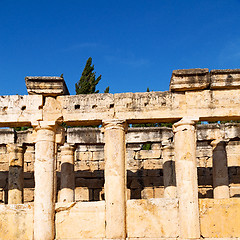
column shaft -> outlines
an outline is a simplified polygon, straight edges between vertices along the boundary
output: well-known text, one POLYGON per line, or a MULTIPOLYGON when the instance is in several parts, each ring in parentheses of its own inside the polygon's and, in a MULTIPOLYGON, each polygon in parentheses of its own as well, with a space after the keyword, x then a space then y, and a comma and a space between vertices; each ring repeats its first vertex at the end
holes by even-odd
POLYGON ((7 146, 9 158, 9 164, 8 185, 8 204, 19 204, 23 203, 23 150, 22 146, 18 146, 17 144, 10 144, 7 146))
POLYGON ((214 198, 218 199, 229 198, 229 185, 228 172, 227 157, 226 150, 226 146, 225 142, 221 141, 212 141, 211 145, 213 146, 213 157, 212 155, 213 163, 213 194, 214 198))
POLYGON ((167 198, 176 198, 177 196, 176 182, 175 169, 175 162, 173 158, 173 147, 169 145, 170 143, 169 144, 162 147, 163 163, 163 171, 164 189, 164 197, 167 198))
POLYGON ((126 183, 125 154, 126 150, 125 137, 125 129, 126 125, 125 121, 115 120, 117 121, 107 121, 103 122, 104 132, 105 145, 104 149, 105 161, 105 190, 106 212, 106 239, 126 239, 126 183))
POLYGON ((50 240, 54 239, 54 215, 55 211, 54 192, 54 178, 55 144, 55 130, 54 126, 41 126, 36 129, 37 133, 37 137, 35 147, 35 186, 34 209, 34 240, 50 240))
POLYGON ((60 196, 59 201, 62 202, 73 202, 74 200, 75 183, 74 168, 74 147, 69 145, 65 143, 64 146, 60 147, 61 151, 61 177, 60 196))
POLYGON ((174 135, 175 153, 176 174, 177 192, 179 200, 179 211, 180 237, 188 239, 195 238, 200 238, 199 208, 198 207, 198 186, 197 175, 196 152, 196 134, 195 130, 194 121, 187 119, 183 119, 173 125, 174 129, 175 137, 174 135))

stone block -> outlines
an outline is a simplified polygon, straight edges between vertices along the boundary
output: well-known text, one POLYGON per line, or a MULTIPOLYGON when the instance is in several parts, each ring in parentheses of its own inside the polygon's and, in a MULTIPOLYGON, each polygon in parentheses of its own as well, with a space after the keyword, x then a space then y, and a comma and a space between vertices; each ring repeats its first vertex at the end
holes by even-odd
POLYGON ((75 161, 74 170, 76 171, 80 171, 78 170, 85 171, 90 171, 90 162, 88 161, 77 161, 76 163, 75 161))
POLYGON ((178 237, 179 233, 178 216, 178 199, 149 199, 145 200, 127 200, 127 226, 128 238, 159 238, 164 238, 168 239, 178 237))
POLYGON ((96 144, 97 143, 104 143, 104 135, 99 128, 90 128, 92 127, 85 128, 81 128, 75 127, 77 128, 68 128, 67 131, 67 142, 70 143, 90 144, 92 143, 96 144))
POLYGON ((24 164, 24 171, 29 172, 34 172, 34 162, 30 161, 32 162, 25 161, 24 164))
POLYGON ((89 189, 86 187, 76 187, 75 190, 75 201, 89 201, 89 189))
POLYGON ((135 157, 135 152, 137 151, 127 149, 126 152, 126 159, 130 161, 132 161, 135 157))
POLYGON ((138 152, 136 152, 135 159, 155 159, 153 158, 157 159, 161 157, 161 150, 141 150, 138 152))
POLYGON ((25 204, 27 202, 33 202, 34 200, 34 188, 24 188, 23 195, 24 200, 25 204))
MULTIPOLYGON (((0 154, 0 164, 8 164, 9 160, 8 157, 8 153, 2 153, 4 154, 0 154)), ((1 170, 3 170, 2 168, 1 170)))
POLYGON ((200 90, 208 88, 209 84, 210 84, 209 71, 207 68, 203 69, 195 68, 197 69, 193 69, 173 70, 170 85, 170 91, 185 91, 196 90, 200 90))
POLYGON ((3 144, 14 143, 15 137, 15 131, 12 129, 0 129, 0 144, 3 144))
POLYGON ((56 203, 56 239, 101 239, 105 238, 105 202, 101 201, 96 202, 83 202, 63 204, 64 203, 56 203))
POLYGON ((231 198, 229 199, 199 199, 200 218, 201 234, 203 238, 231 238, 240 236, 240 198, 231 198))
POLYGON ((154 198, 163 198, 164 196, 164 187, 163 186, 161 187, 155 187, 153 188, 153 192, 154 198))
POLYGON ((114 103, 113 94, 78 94, 80 95, 68 96, 60 96, 56 99, 60 102, 63 109, 62 111, 65 122, 72 125, 79 125, 83 123, 86 125, 96 125, 101 124, 101 119, 112 119, 114 116, 114 103))
POLYGON ((0 224, 1 228, 0 235, 0 239, 22 240, 32 240, 33 238, 33 205, 31 204, 17 204, 15 205, 0 205, 0 224))
POLYGON ((35 122, 39 120, 42 120, 42 115, 43 97, 41 96, 30 96, 26 95, 22 96, 18 95, 12 95, 10 96, 0 96, 0 116, 1 118, 0 127, 9 127, 26 126, 30 126, 31 122, 35 122))
POLYGON ((143 162, 142 160, 134 159, 127 159, 127 167, 126 165, 127 170, 140 170, 143 166, 143 162))
POLYGON ((171 128, 159 127, 131 127, 133 128, 129 128, 127 133, 126 135, 126 139, 127 143, 131 144, 151 142, 160 142, 163 137, 166 139, 171 139, 169 138, 173 137, 173 133, 171 128))
POLYGON ((104 151, 95 151, 93 152, 92 153, 92 160, 97 161, 95 160, 102 161, 104 160, 104 151))
POLYGON ((25 77, 25 81, 27 89, 29 95, 38 94, 40 94, 44 96, 52 96, 69 95, 69 91, 68 90, 65 82, 63 78, 61 77, 46 77, 38 76, 34 77, 30 76, 26 76, 28 77, 25 77))
POLYGON ((1 171, 8 171, 9 169, 9 163, 7 162, 0 162, 0 167, 1 171))
POLYGON ((240 146, 239 141, 231 141, 227 144, 226 148, 228 163, 228 165, 229 167, 234 166, 240 166, 240 154, 239 156, 240 146))
MULTIPOLYGON (((34 139, 33 138, 33 134, 32 136, 33 130, 34 129, 29 128, 29 129, 22 131, 18 131, 16 132, 17 142, 19 144, 32 144, 34 139)), ((30 146, 33 147, 33 151, 34 150, 34 146, 30 146)))
POLYGON ((92 156, 93 156, 92 152, 80 152, 76 151, 76 159, 79 161, 88 161, 92 160, 92 156))
POLYGON ((146 169, 161 169, 163 168, 163 164, 162 160, 158 159, 146 159, 148 160, 144 160, 143 163, 143 168, 146 169))
POLYGON ((149 199, 154 197, 154 191, 153 187, 145 187, 141 192, 141 198, 144 199, 149 199))
POLYGON ((213 89, 227 89, 240 88, 240 69, 223 69, 219 70, 211 70, 210 73, 211 77, 211 81, 210 88, 213 89))
POLYGON ((240 195, 240 186, 239 185, 237 186, 231 186, 230 189, 230 197, 238 197, 239 199, 240 195))

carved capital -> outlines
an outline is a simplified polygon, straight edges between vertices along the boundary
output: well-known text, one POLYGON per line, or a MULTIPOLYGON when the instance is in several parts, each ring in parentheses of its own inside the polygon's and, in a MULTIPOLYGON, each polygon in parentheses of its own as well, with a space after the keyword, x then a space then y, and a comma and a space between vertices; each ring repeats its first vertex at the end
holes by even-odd
POLYGON ((104 132, 108 130, 115 129, 124 130, 122 131, 127 132, 128 125, 127 124, 126 120, 122 120, 115 119, 111 120, 103 120, 102 123, 102 132, 104 132))
POLYGON ((61 126, 60 126, 54 121, 40 121, 32 123, 33 129, 34 129, 32 134, 33 142, 44 141, 50 141, 55 142, 59 144, 63 144, 65 140, 65 129, 61 126))
POLYGON ((64 153, 64 155, 73 155, 74 154, 75 146, 76 145, 72 144, 64 143, 64 145, 60 147, 61 153, 64 153))
POLYGON ((179 131, 186 130, 193 130, 196 123, 197 122, 199 121, 199 117, 183 117, 181 120, 173 124, 173 132, 175 133, 179 131))

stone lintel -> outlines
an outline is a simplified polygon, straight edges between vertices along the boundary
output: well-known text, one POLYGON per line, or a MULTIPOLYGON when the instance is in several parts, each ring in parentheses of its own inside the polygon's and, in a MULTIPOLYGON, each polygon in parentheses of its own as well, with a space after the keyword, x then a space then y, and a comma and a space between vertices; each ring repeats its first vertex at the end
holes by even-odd
POLYGON ((210 83, 209 74, 209 70, 206 68, 202 69, 198 68, 194 69, 173 70, 172 75, 170 85, 170 91, 182 91, 199 90, 208 88, 210 83))
POLYGON ((210 88, 213 89, 232 89, 236 88, 239 89, 240 87, 240 69, 224 69, 220 70, 211 70, 210 73, 211 77, 211 81, 210 88))
POLYGON ((26 76, 25 79, 27 90, 29 95, 33 95, 38 94, 45 96, 52 96, 69 95, 69 93, 68 89, 64 80, 65 79, 61 77, 57 77, 35 76, 37 77, 31 76, 26 76))

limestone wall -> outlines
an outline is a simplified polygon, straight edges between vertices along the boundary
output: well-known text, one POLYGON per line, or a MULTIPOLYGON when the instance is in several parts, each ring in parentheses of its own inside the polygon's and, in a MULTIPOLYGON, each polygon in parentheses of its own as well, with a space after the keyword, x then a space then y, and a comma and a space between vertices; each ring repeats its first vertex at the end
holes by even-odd
POLYGON ((0 96, 0 127, 4 127, 0 132, 0 239, 33 239, 37 240, 72 239, 130 239, 134 240, 147 239, 239 239, 240 180, 239 143, 240 124, 235 122, 240 121, 240 69, 224 70, 190 69, 173 71, 169 91, 165 92, 98 94, 70 96, 63 77, 25 77, 29 96, 0 96), (141 123, 163 123, 173 123, 172 128, 132 128, 130 124, 141 123), (225 124, 196 124, 200 121, 225 121, 230 122, 225 124), (14 131, 11 127, 32 127, 25 131, 14 131), (102 125, 98 128, 82 128, 93 125, 102 125), (67 130, 62 126, 68 126, 67 130))
MULTIPOLYGON (((163 164, 162 141, 168 140, 173 142, 173 134, 171 128, 151 128, 129 128, 126 138, 127 150, 127 195, 128 199, 139 199, 160 198, 164 197, 163 168, 163 164), (143 150, 145 146, 150 147, 150 150, 143 150)), ((75 201, 95 201, 104 200, 104 136, 98 128, 69 128, 67 131, 67 142, 75 145, 75 162, 74 166, 75 176, 75 201)), ((196 152, 198 169, 199 198, 213 198, 212 165, 212 157, 213 151, 210 143, 217 135, 221 135, 227 141, 226 145, 229 179, 230 197, 240 197, 240 159, 239 155, 240 147, 240 142, 238 138, 240 129, 240 124, 234 123, 228 123, 224 124, 207 124, 198 125, 197 136, 198 139, 196 152)), ((33 202, 34 198, 34 163, 35 151, 31 136, 32 130, 16 132, 10 129, 3 129, 0 133, 0 172, 1 180, 0 201, 7 203, 8 183, 8 173, 9 165, 8 161, 7 144, 15 142, 24 146, 24 202, 33 202)), ((58 149, 57 167, 58 185, 58 193, 60 190, 61 177, 60 179, 61 151, 62 150, 58 149)), ((172 157, 174 160, 174 148, 172 151, 172 157)))

